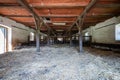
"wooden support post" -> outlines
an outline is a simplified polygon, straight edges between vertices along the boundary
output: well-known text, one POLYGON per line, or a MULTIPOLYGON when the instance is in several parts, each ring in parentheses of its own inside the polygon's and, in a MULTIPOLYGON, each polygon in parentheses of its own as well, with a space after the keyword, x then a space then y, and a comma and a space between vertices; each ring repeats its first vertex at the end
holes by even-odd
POLYGON ((72 46, 72 41, 71 30, 69 34, 70 36, 70 46, 72 46))
POLYGON ((70 46, 72 46, 72 36, 70 36, 70 46))
POLYGON ((52 36, 52 46, 54 43, 54 38, 52 36))
POLYGON ((48 34, 47 43, 48 47, 50 44, 50 38, 48 34))
POLYGON ((50 43, 50 29, 48 29, 48 33, 47 44, 49 47, 50 43))
POLYGON ((75 34, 74 39, 76 42, 76 36, 75 34))
POLYGON ((54 37, 54 44, 56 44, 56 37, 54 37))
POLYGON ((36 28, 36 51, 39 52, 40 52, 40 27, 42 26, 42 22, 41 22, 35 17, 34 17, 36 28))
POLYGON ((40 52, 40 35, 38 29, 36 32, 36 51, 39 52, 40 52))
POLYGON ((82 53, 83 51, 83 46, 82 33, 82 27, 84 18, 80 20, 79 23, 76 22, 77 27, 79 32, 78 31, 79 37, 78 35, 79 39, 78 38, 79 41, 79 52, 82 53))
POLYGON ((58 43, 57 40, 57 35, 55 38, 55 43, 57 44, 58 43))
POLYGON ((66 42, 66 37, 64 37, 64 45, 66 42))
POLYGON ((83 32, 79 31, 79 52, 82 53, 83 51, 83 42, 82 37, 82 33, 83 32))
POLYGON ((65 37, 63 35, 63 44, 65 44, 65 37))

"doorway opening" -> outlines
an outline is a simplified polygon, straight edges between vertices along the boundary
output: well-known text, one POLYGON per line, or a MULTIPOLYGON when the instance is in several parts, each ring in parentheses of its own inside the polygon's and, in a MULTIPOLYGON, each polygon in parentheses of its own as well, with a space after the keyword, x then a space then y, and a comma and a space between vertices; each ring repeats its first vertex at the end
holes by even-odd
POLYGON ((11 40, 12 40, 11 32, 11 28, 8 27, 1 24, 0 25, 0 54, 3 54, 4 53, 12 50, 11 40))

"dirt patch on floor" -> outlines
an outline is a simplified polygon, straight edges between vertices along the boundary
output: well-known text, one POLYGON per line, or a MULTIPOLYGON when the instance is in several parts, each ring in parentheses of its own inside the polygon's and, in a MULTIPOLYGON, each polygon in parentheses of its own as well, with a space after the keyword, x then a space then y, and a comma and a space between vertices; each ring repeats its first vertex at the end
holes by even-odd
POLYGON ((67 46, 67 45, 62 46, 60 45, 53 45, 53 46, 46 47, 48 46, 42 47, 41 48, 41 52, 36 52, 36 48, 35 47, 31 47, 18 50, 1 55, 0 56, 0 80, 120 80, 120 59, 119 54, 114 54, 113 52, 107 51, 103 51, 89 48, 85 48, 83 53, 78 53, 78 52, 75 48, 67 46))

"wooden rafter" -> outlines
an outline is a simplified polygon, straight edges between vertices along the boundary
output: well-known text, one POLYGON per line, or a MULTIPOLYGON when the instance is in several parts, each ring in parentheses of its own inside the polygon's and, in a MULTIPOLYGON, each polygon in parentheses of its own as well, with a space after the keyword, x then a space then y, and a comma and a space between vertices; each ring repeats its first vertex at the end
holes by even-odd
MULTIPOLYGON (((34 17, 35 21, 39 21, 37 22, 38 25, 41 21, 48 29, 51 29, 52 33, 55 35, 53 31, 43 20, 42 17, 38 16, 28 4, 25 0, 17 0, 20 4, 23 5, 32 15, 34 17), (38 23, 39 22, 39 23, 38 23)), ((37 26, 37 30, 39 26, 37 26)))
POLYGON ((98 0, 92 0, 88 5, 87 7, 86 5, 86 7, 83 12, 82 12, 80 16, 78 16, 78 17, 74 23, 69 27, 68 31, 72 30, 71 29, 76 23, 78 21, 84 16, 85 16, 85 15, 93 6, 93 4, 94 6, 97 1, 98 0))
MULTIPOLYGON (((116 16, 116 17, 120 15, 120 10, 119 12, 120 4, 120 0, 98 0, 97 2, 92 9, 90 9, 87 11, 87 6, 89 6, 92 1, 92 0, 51 0, 31 0, 0 0, 0 15, 4 17, 6 17, 15 21, 23 24, 28 26, 29 27, 35 28, 34 19, 32 22, 33 16, 36 18, 37 18, 37 22, 43 22, 44 19, 45 24, 41 27, 47 29, 49 28, 55 30, 59 29, 61 30, 65 28, 67 28, 67 30, 64 30, 68 32, 71 30, 73 31, 73 28, 71 27, 76 27, 75 22, 78 22, 81 18, 82 20, 82 15, 86 15, 82 13, 87 12, 86 16, 83 27, 84 29, 90 26, 94 26, 96 24, 112 17, 116 16), (25 6, 21 5, 19 1, 26 2, 28 6, 27 5, 27 9, 29 7, 33 10, 28 9, 26 10, 25 6), (64 23, 67 25, 65 26, 59 26, 50 25, 54 23, 64 23), (34 11, 37 16, 36 17, 33 12, 32 14, 31 11, 34 11), (74 20, 70 20, 70 18, 75 18, 74 20), (81 13, 81 17, 77 17, 80 15, 81 13), (68 26, 68 24, 66 23, 70 23, 68 26), (69 27, 70 24, 71 26, 69 27), (85 10, 86 8, 86 11, 85 10), (63 18, 65 19, 62 19, 63 18), (60 28, 61 27, 63 28, 60 28)), ((93 0, 94 1, 96 0, 93 0)))

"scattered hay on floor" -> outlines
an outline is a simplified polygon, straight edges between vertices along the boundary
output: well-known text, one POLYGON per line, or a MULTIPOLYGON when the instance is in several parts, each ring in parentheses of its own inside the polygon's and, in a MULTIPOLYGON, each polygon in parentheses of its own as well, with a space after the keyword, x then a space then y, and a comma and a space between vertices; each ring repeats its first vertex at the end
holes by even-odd
POLYGON ((36 52, 36 48, 32 47, 22 49, 13 51, 14 52, 9 52, 0 56, 0 80, 120 80, 120 57, 117 56, 111 52, 107 51, 102 51, 89 48, 85 48, 85 52, 83 53, 78 53, 76 49, 72 47, 67 46, 63 46, 53 45, 54 46, 46 47, 48 46, 42 47, 41 48, 41 52, 36 52))

